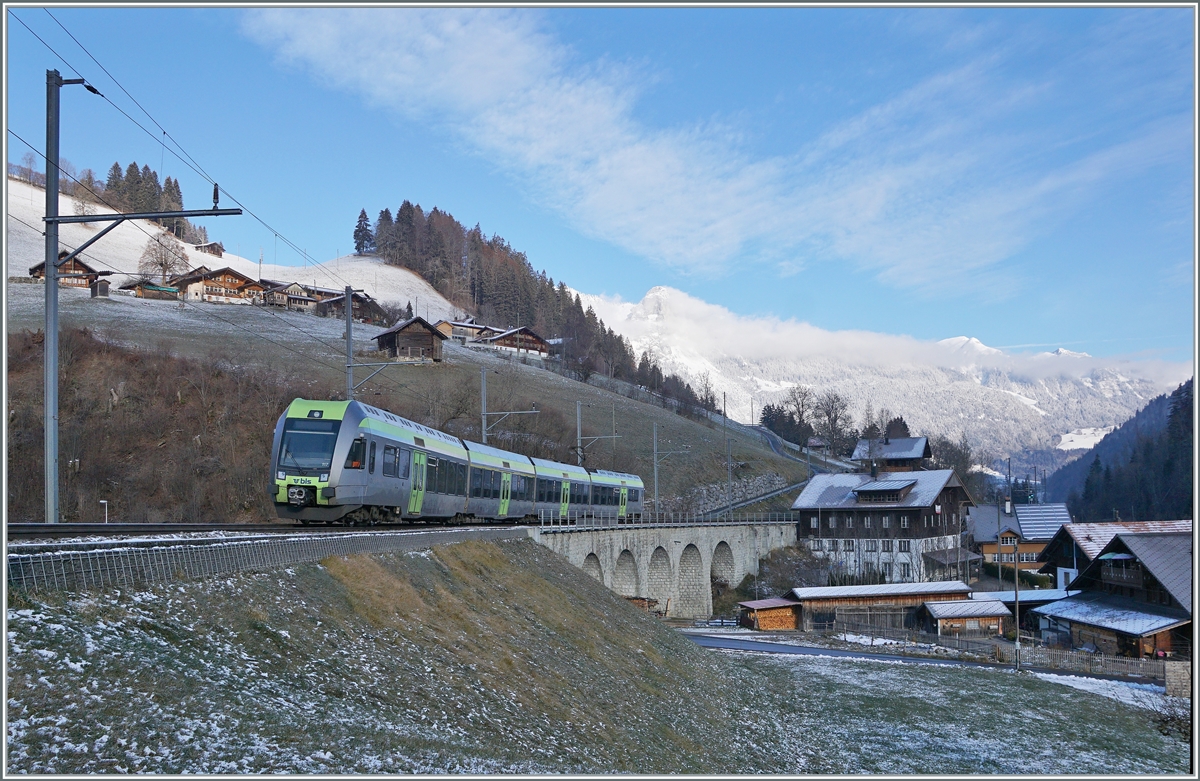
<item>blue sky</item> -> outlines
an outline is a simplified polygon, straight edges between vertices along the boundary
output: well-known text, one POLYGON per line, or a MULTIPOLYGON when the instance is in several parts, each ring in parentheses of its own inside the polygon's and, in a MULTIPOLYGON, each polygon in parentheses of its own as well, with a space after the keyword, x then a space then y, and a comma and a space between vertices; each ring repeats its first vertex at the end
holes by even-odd
MULTIPOLYGON (((859 329, 934 339, 965 335, 1017 352, 1056 348, 1189 362, 1193 352, 1194 262, 1194 19, 1192 9, 298 9, 52 8, 53 14, 222 187, 319 262, 350 250, 352 225, 361 207, 373 216, 408 199, 503 237, 535 266, 579 289, 636 301, 654 285, 670 285, 743 315, 776 315, 834 330, 859 329)), ((8 7, 6 56, 8 159, 44 144, 45 69, 78 72, 152 132, 141 131, 105 101, 76 87, 63 89, 63 156, 81 170, 137 160, 181 180, 188 208, 206 207, 211 186, 159 146, 160 131, 43 9, 8 7), (13 17, 23 20, 71 65, 53 54, 13 17)), ((210 219, 209 234, 243 256, 300 264, 301 258, 251 217, 210 219)))

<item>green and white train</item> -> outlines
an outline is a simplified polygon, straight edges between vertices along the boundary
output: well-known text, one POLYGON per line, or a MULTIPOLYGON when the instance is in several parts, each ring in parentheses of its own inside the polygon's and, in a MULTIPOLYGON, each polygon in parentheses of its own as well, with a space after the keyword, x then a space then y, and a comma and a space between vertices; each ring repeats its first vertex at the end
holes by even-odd
POLYGON ((357 401, 322 401, 295 399, 276 423, 272 454, 273 496, 278 516, 302 522, 355 525, 407 521, 443 521, 458 517, 495 521, 538 517, 558 519, 599 518, 623 521, 641 518, 645 485, 637 475, 579 467, 530 457, 458 438, 357 401))

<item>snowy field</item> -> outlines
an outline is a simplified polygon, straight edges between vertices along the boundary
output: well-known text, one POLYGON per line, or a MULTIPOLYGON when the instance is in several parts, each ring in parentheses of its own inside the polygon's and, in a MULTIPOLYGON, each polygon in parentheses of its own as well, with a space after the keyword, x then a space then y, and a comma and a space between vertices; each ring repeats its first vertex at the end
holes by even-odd
POLYGON ((1092 448, 1117 427, 1108 425, 1107 427, 1076 429, 1064 435, 1056 448, 1065 451, 1074 450, 1087 450, 1092 448))
MULTIPOLYGON (((242 248, 250 257, 240 257, 236 247, 227 247, 223 256, 218 258, 183 244, 182 248, 192 269, 203 264, 213 270, 227 266, 254 279, 266 278, 283 282, 296 282, 339 290, 349 284, 383 302, 412 303, 415 312, 431 322, 456 317, 461 313, 439 295, 423 278, 403 268, 386 264, 379 257, 346 255, 321 263, 295 258, 291 249, 280 248, 280 258, 294 257, 295 263, 275 264, 274 247, 263 248, 267 262, 258 263, 258 248, 242 248)), ((44 239, 40 233, 44 211, 45 191, 8 178, 7 253, 5 259, 5 276, 27 276, 29 268, 44 260, 44 239)), ((116 272, 109 278, 115 288, 136 277, 139 259, 150 236, 158 234, 161 229, 147 220, 124 222, 83 253, 83 260, 94 268, 116 272)), ((60 226, 60 239, 64 247, 77 247, 107 225, 98 222, 91 225, 71 224, 60 226)), ((220 241, 220 223, 224 220, 253 219, 246 215, 203 220, 213 241, 220 241)), ((59 213, 65 215, 74 214, 75 201, 67 196, 60 196, 59 213)))

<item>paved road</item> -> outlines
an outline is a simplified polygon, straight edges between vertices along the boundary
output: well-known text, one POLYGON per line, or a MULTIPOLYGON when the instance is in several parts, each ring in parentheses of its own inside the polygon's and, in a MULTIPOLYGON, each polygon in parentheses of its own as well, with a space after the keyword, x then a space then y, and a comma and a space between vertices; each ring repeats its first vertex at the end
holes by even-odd
MULTIPOLYGON (((999 669, 1012 669, 1012 664, 967 661, 955 659, 928 658, 904 655, 875 653, 853 650, 844 650, 780 643, 718 635, 683 633, 700 646, 708 648, 782 654, 838 657, 870 660, 897 661, 909 663, 999 669)), ((1094 674, 1071 670, 1023 667, 1024 671, 1039 672, 1100 679, 1141 683, 1151 682, 1151 679, 1114 675, 1094 674)))

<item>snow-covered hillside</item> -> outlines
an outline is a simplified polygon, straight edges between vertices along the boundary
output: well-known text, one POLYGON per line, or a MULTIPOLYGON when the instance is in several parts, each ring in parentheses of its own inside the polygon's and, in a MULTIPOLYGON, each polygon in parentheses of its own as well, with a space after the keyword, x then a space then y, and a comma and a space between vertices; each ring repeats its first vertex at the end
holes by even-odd
POLYGON ((1176 386, 1192 373, 1190 366, 1149 361, 1108 361, 1065 350, 1028 355, 1009 354, 964 336, 931 343, 907 337, 858 331, 827 331, 796 320, 744 317, 671 288, 655 287, 638 303, 581 293, 585 306, 592 306, 607 325, 630 339, 636 351, 650 350, 666 372, 675 372, 695 383, 706 372, 718 396, 727 394, 730 417, 749 422, 752 399, 755 411, 783 397, 789 387, 799 384, 821 391, 833 389, 850 398, 855 419, 860 419, 866 403, 904 415, 913 431, 967 436, 972 443, 996 456, 1055 447, 1068 432, 1112 426, 1125 421, 1153 397, 1176 386))
MULTIPOLYGON (((376 256, 344 256, 320 264, 278 265, 245 258, 228 251, 218 258, 183 245, 191 268, 203 265, 215 269, 227 266, 254 279, 264 278, 341 289, 348 285, 364 290, 381 302, 412 303, 415 312, 430 321, 454 318, 462 313, 443 298, 421 277, 404 268, 388 265, 376 256)), ((45 190, 8 178, 7 223, 8 250, 5 256, 5 276, 27 276, 29 268, 44 260, 44 239, 40 232, 44 215, 45 190)), ((115 287, 137 276, 138 261, 150 236, 161 229, 146 220, 124 222, 83 253, 83 260, 97 269, 117 272, 110 278, 115 287)), ((66 224, 60 227, 60 240, 64 247, 77 247, 107 225, 98 222, 91 225, 66 224)), ((219 220, 253 219, 249 216, 216 218, 208 223, 210 235, 219 240, 219 220)), ((74 214, 74 200, 61 195, 59 210, 64 215, 74 214)))

